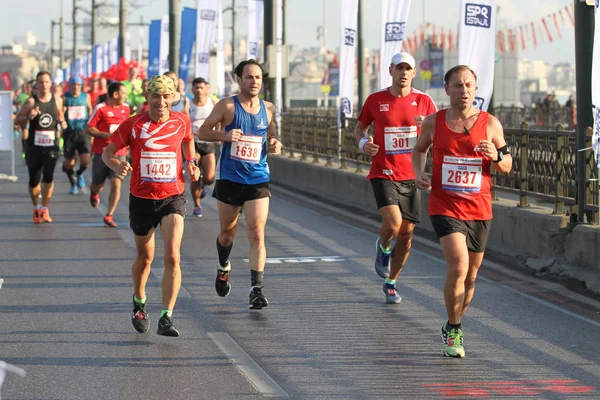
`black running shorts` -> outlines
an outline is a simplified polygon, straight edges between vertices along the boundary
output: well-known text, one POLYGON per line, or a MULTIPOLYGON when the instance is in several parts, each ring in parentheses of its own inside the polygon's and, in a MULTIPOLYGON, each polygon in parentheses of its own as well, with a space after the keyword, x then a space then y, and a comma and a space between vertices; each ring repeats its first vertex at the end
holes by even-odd
MULTIPOLYGON (((92 185, 103 185, 106 179, 110 179, 117 178, 123 180, 124 176, 119 175, 114 171, 107 166, 102 159, 102 154, 94 154, 92 162, 92 185)), ((116 156, 121 161, 126 161, 126 156, 116 156)))
POLYGON ((213 197, 224 203, 235 206, 242 206, 247 201, 251 201, 271 196, 268 182, 250 185, 237 183, 227 180, 217 180, 213 192, 213 197))
POLYGON ((84 154, 89 154, 91 150, 91 145, 89 137, 85 132, 80 130, 74 131, 65 131, 63 135, 64 142, 64 146, 63 150, 65 159, 72 159, 75 155, 75 151, 77 151, 79 155, 84 154))
POLYGON ((195 142, 195 149, 196 153, 200 154, 200 156, 204 156, 212 153, 216 153, 216 147, 215 143, 209 142, 195 142))
POLYGON ((421 197, 420 192, 417 188, 414 180, 400 181, 394 181, 386 179, 375 178, 370 180, 378 209, 386 206, 397 205, 400 209, 403 219, 416 223, 420 222, 421 197))
POLYGON ((491 226, 491 220, 479 220, 463 221, 448 216, 438 215, 434 215, 429 217, 438 238, 438 239, 453 233, 461 233, 466 237, 467 247, 470 252, 481 253, 485 252, 491 226))
POLYGON ((130 194, 129 205, 129 211, 130 227, 136 236, 146 236, 149 232, 151 228, 155 228, 161 223, 162 218, 172 214, 179 214, 185 218, 187 201, 184 194, 175 195, 164 199, 157 200, 141 198, 134 196, 130 194))

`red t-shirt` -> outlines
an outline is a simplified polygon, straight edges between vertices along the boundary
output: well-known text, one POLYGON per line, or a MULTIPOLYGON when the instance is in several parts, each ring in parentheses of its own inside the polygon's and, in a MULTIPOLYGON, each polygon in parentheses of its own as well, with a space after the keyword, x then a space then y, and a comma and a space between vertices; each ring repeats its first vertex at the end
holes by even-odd
POLYGON ((92 92, 91 90, 87 92, 90 95, 91 101, 92 106, 94 106, 99 96, 105 93, 107 92, 104 92, 98 91, 92 92))
POLYGON ((433 144, 433 165, 431 183, 431 191, 428 204, 429 215, 443 215, 465 221, 480 220, 489 220, 493 218, 492 209, 490 168, 491 160, 474 150, 481 140, 487 140, 487 126, 489 114, 482 111, 469 132, 453 132, 446 123, 446 110, 441 110, 436 114, 433 144))
POLYGON ((374 143, 380 146, 376 155, 372 157, 372 165, 367 179, 382 178, 397 181, 414 180, 415 176, 412 167, 412 151, 421 128, 415 124, 415 116, 426 116, 437 111, 436 106, 430 96, 413 88, 407 97, 393 97, 388 88, 369 95, 357 120, 365 126, 369 126, 374 122, 374 143))
MULTIPOLYGON (((88 122, 88 126, 93 127, 104 133, 114 133, 120 124, 128 118, 129 118, 130 110, 129 106, 125 104, 119 106, 113 107, 103 102, 98 104, 95 108, 88 122)), ((93 154, 102 154, 105 147, 109 144, 110 140, 102 138, 94 137, 94 139, 91 150, 93 154)), ((127 154, 127 149, 122 149, 116 154, 120 156, 127 154)))
POLYGON ((182 168, 183 163, 181 147, 183 141, 193 141, 190 121, 188 115, 171 111, 169 119, 164 122, 155 122, 150 119, 148 113, 139 114, 130 118, 120 125, 110 140, 119 148, 129 146, 132 160, 132 174, 130 184, 130 193, 137 197, 156 200, 167 198, 184 192, 185 184, 182 168))

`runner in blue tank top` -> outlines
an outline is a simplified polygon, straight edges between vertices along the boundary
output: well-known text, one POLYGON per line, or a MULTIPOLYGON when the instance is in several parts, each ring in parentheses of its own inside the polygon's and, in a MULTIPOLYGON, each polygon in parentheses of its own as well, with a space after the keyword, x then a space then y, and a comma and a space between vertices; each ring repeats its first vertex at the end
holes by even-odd
POLYGON ((240 95, 224 99, 217 103, 209 116, 200 128, 198 136, 201 141, 223 141, 216 171, 216 181, 213 195, 217 200, 221 230, 216 242, 219 264, 215 287, 218 295, 224 297, 228 295, 231 289, 229 278, 231 267, 229 259, 237 228, 238 220, 242 207, 246 216, 250 253, 251 285, 249 299, 249 309, 260 309, 269 305, 268 301, 262 292, 266 252, 264 241, 264 232, 268 213, 270 192, 269 187, 269 169, 266 161, 267 153, 278 154, 282 146, 277 138, 274 120, 275 108, 273 104, 258 98, 262 83, 264 69, 258 61, 251 59, 239 63, 235 70, 240 91, 240 95), (219 124, 225 127, 224 131, 212 130, 219 124))
POLYGON ((64 146, 64 155, 63 172, 65 172, 71 184, 70 194, 76 194, 85 187, 85 182, 83 174, 89 165, 90 161, 91 143, 89 137, 85 132, 85 127, 88 119, 92 111, 92 104, 90 95, 82 91, 83 85, 82 77, 74 76, 69 81, 69 92, 65 93, 64 98, 64 111, 68 128, 63 132, 64 146), (75 154, 76 150, 79 156, 79 162, 80 166, 76 173, 74 169, 76 164, 75 154))

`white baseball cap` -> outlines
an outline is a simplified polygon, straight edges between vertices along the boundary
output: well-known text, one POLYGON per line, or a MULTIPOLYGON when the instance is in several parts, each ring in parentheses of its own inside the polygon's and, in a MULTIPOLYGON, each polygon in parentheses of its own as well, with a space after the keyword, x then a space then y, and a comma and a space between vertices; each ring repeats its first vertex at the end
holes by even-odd
POLYGON ((414 58, 409 54, 405 52, 401 52, 394 55, 391 60, 391 64, 389 65, 394 65, 394 66, 399 64, 404 63, 408 64, 410 67, 414 69, 416 67, 416 63, 414 58))

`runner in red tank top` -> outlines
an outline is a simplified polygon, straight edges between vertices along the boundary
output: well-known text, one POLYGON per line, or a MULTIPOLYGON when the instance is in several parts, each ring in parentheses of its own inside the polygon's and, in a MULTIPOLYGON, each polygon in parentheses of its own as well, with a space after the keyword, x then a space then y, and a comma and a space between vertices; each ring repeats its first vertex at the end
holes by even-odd
POLYGON ((423 121, 421 134, 413 151, 412 160, 417 188, 424 190, 431 187, 429 199, 429 213, 433 227, 440 241, 447 263, 447 273, 444 288, 444 297, 449 320, 442 326, 443 355, 461 358, 465 356, 461 326, 461 320, 473 297, 475 280, 482 262, 492 218, 490 169, 492 164, 498 172, 508 173, 512 166, 512 158, 508 152, 501 124, 494 116, 479 110, 473 106, 477 82, 476 74, 468 66, 460 65, 449 70, 445 76, 445 89, 450 98, 450 108, 429 116, 423 121), (433 143, 433 169, 431 178, 424 172, 428 150, 433 143))
POLYGON ((414 227, 420 218, 420 193, 416 190, 411 162, 411 156, 424 116, 435 113, 437 109, 432 99, 426 94, 412 88, 411 84, 416 72, 414 58, 405 52, 392 56, 389 72, 392 77, 392 86, 370 95, 362 108, 354 134, 361 150, 372 157, 372 165, 367 179, 371 181, 377 205, 383 220, 379 237, 376 241, 376 250, 375 271, 385 280, 383 288, 387 303, 399 303, 401 299, 396 288, 396 281, 409 255, 414 227), (374 137, 369 136, 367 130, 374 122, 374 137), (392 250, 392 242, 395 237, 397 241, 392 250))
POLYGON ((134 284, 132 323, 138 333, 145 333, 149 327, 146 303, 145 289, 154 255, 156 227, 161 224, 164 243, 165 255, 163 281, 162 310, 158 325, 157 334, 165 336, 180 336, 172 321, 172 314, 181 284, 180 247, 183 233, 186 202, 182 169, 182 149, 185 157, 187 170, 193 180, 198 180, 200 172, 196 164, 194 144, 189 119, 186 115, 169 110, 175 94, 175 86, 171 78, 164 76, 155 76, 150 81, 145 95, 149 105, 148 112, 131 117, 121 124, 112 137, 102 156, 104 163, 120 176, 125 176, 131 170, 129 214, 130 212, 130 226, 135 236, 137 255, 132 268, 132 275, 134 284), (118 150, 130 146, 132 165, 117 157, 118 150))

